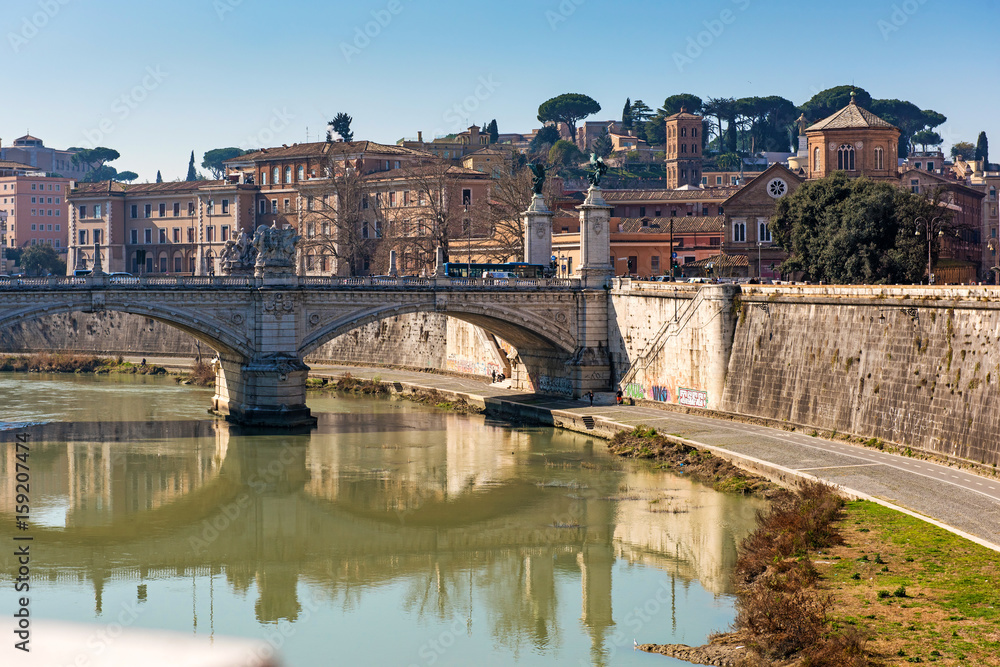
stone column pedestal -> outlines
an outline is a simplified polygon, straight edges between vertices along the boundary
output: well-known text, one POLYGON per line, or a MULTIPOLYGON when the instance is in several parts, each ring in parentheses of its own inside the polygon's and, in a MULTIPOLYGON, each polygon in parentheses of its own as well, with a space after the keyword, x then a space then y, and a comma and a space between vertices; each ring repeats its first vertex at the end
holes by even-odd
POLYGON ((610 214, 613 208, 605 203, 600 188, 591 185, 584 203, 579 207, 580 215, 580 237, 581 261, 578 270, 584 288, 602 288, 610 284, 610 280, 614 274, 615 268, 610 250, 610 214))
POLYGON ((524 262, 532 264, 550 265, 552 253, 552 220, 554 213, 546 208, 543 195, 535 194, 529 207, 522 215, 524 223, 524 262))
POLYGON ((315 426, 317 420, 306 406, 306 396, 305 383, 309 369, 300 359, 288 354, 274 354, 259 357, 243 362, 223 359, 216 362, 216 392, 213 398, 212 412, 226 417, 228 421, 251 427, 290 428, 315 426))

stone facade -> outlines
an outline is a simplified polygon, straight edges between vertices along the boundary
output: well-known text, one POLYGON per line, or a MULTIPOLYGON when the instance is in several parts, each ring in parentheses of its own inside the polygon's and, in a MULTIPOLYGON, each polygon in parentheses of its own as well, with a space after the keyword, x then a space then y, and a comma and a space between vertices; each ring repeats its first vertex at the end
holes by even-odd
POLYGON ((829 117, 814 124, 806 129, 808 157, 808 179, 824 178, 836 171, 844 171, 851 177, 863 176, 877 180, 896 179, 897 173, 899 130, 889 123, 856 104, 853 95, 850 104, 829 117))
POLYGON ((725 211, 723 252, 732 255, 742 255, 747 258, 750 277, 779 278, 780 274, 777 267, 787 258, 787 254, 773 243, 768 225, 775 212, 778 200, 796 190, 804 180, 781 164, 775 164, 728 199, 723 206, 725 211))
POLYGON ((701 184, 702 152, 702 116, 688 113, 683 109, 678 113, 665 118, 666 128, 666 183, 668 190, 684 186, 700 188, 701 184))

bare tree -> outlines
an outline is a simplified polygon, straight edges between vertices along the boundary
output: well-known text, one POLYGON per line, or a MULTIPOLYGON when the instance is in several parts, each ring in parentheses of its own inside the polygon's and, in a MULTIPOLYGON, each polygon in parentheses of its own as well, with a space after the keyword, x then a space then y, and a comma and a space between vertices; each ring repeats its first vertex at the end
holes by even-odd
POLYGON ((431 158, 412 163, 398 170, 368 176, 371 187, 379 199, 386 238, 385 249, 396 249, 404 268, 433 270, 436 259, 436 248, 441 247, 447 262, 454 243, 470 237, 476 233, 476 220, 481 220, 485 209, 488 175, 431 158))
MULTIPOLYGON (((480 244, 480 253, 495 261, 522 261, 524 254, 524 224, 522 214, 530 205, 533 196, 532 175, 521 155, 510 154, 505 158, 503 168, 492 181, 490 195, 485 213, 485 219, 489 241, 480 244)), ((554 211, 553 179, 546 179, 543 191, 547 207, 554 211)))
POLYGON ((331 158, 324 170, 324 177, 309 180, 300 186, 304 197, 302 214, 303 228, 300 232, 304 239, 302 248, 306 258, 306 271, 323 270, 327 260, 332 260, 331 273, 344 276, 361 274, 379 267, 372 267, 381 236, 380 219, 380 200, 371 195, 366 176, 361 170, 361 160, 335 160, 331 158))

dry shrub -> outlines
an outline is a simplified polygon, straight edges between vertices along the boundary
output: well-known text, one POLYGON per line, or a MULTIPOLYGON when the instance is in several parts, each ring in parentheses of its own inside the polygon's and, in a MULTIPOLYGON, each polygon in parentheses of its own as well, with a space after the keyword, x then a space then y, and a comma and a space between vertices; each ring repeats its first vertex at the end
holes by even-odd
POLYGON ((804 650, 804 667, 867 667, 870 663, 866 649, 868 638, 859 630, 852 626, 847 626, 844 630, 824 637, 816 644, 804 650))
POLYGON ((206 363, 197 359, 192 365, 187 379, 190 384, 201 386, 214 386, 216 377, 216 373, 211 364, 206 363))
POLYGON ((754 637, 751 646, 765 658, 783 659, 799 653, 819 660, 855 645, 845 639, 826 638, 828 598, 817 593, 814 588, 818 575, 807 555, 809 549, 823 548, 843 542, 834 523, 842 514, 843 501, 829 486, 816 482, 801 482, 794 491, 777 497, 768 511, 758 513, 758 528, 741 543, 734 573, 737 590, 737 612, 736 627, 754 637))

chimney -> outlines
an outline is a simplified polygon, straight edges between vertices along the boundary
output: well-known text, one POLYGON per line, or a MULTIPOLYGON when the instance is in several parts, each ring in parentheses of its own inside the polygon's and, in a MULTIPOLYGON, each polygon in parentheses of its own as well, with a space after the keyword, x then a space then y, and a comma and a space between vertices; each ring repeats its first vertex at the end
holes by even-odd
POLYGON ((417 140, 418 142, 423 143, 422 132, 423 131, 418 131, 417 140))

